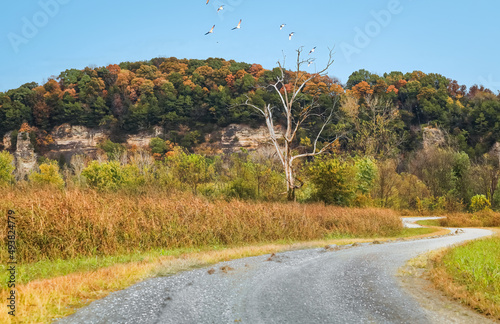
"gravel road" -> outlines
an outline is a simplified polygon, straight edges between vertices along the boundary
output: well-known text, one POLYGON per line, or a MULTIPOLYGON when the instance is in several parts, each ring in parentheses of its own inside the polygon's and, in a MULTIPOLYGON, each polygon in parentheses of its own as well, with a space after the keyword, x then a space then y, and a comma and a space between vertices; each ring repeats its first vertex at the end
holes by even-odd
MULTIPOLYGON (((428 251, 490 235, 491 231, 478 229, 464 229, 461 234, 413 241, 398 241, 382 244, 363 244, 355 246, 302 250, 242 259, 221 263, 209 268, 195 270, 168 277, 150 279, 97 301, 73 315, 59 321, 59 323, 265 323, 449 323, 448 319, 421 308, 417 302, 400 288, 395 276, 399 267, 403 266, 406 261, 428 251)), ((404 219, 408 222, 423 218, 404 219)))

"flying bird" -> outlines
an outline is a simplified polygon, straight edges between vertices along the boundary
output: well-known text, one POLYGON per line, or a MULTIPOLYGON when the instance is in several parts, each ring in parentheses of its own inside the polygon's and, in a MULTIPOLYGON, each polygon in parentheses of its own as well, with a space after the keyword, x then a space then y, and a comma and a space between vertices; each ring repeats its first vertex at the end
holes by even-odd
POLYGON ((206 3, 207 4, 208 4, 210 0, 207 0, 206 3))
POLYGON ((311 61, 308 61, 308 67, 313 63, 312 59, 311 61))
POLYGON ((294 32, 291 32, 289 35, 289 40, 291 40, 291 39, 294 34, 294 32))
POLYGON ((280 30, 282 30, 285 26, 287 24, 281 24, 280 26, 280 30))
POLYGON ((215 26, 214 24, 213 27, 210 29, 211 30, 204 34, 207 35, 213 33, 215 26))
POLYGON ((312 54, 315 50, 316 48, 317 47, 313 47, 310 51, 308 55, 312 54))
POLYGON ((217 9, 217 13, 222 10, 224 9, 224 7, 223 9, 224 5, 222 5, 217 9))
POLYGON ((242 28, 241 27, 241 23, 242 21, 241 18, 237 26, 233 28, 231 29, 233 30, 242 28))

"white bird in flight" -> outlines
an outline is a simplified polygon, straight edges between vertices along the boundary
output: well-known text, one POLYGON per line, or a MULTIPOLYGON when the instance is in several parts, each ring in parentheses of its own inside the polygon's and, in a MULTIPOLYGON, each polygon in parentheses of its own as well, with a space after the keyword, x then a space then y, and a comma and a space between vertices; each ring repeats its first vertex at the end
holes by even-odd
POLYGON ((309 55, 313 53, 315 51, 316 47, 314 47, 310 50, 309 55))
POLYGON ((211 30, 204 34, 207 35, 213 33, 215 26, 214 24, 213 27, 210 29, 211 30))
POLYGON ((312 59, 311 61, 308 61, 308 67, 313 63, 312 59))
POLYGON ((233 30, 242 28, 241 27, 241 23, 242 21, 241 18, 237 26, 233 28, 231 29, 233 30))
POLYGON ((285 26, 287 24, 281 24, 280 26, 280 30, 282 30, 285 26))
POLYGON ((207 0, 206 3, 207 4, 208 4, 210 0, 207 0))
POLYGON ((294 34, 294 32, 291 32, 289 35, 289 40, 291 40, 291 39, 294 34))
POLYGON ((217 9, 217 13, 222 10, 224 9, 224 7, 223 9, 224 5, 222 5, 217 9))

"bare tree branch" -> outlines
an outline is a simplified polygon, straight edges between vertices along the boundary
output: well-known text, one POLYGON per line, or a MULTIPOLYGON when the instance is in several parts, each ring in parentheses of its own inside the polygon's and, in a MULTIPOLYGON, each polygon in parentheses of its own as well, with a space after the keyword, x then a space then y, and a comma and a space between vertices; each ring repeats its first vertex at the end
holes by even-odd
MULTIPOLYGON (((275 82, 268 86, 278 94, 281 104, 281 108, 286 120, 286 129, 283 135, 283 144, 279 143, 275 130, 271 104, 267 104, 263 107, 258 107, 252 103, 248 96, 244 104, 254 109, 264 115, 270 138, 283 165, 285 173, 288 197, 290 199, 294 199, 295 195, 294 190, 301 187, 303 184, 302 180, 295 178, 293 162, 297 159, 314 156, 324 153, 339 139, 338 135, 318 150, 318 143, 326 127, 332 122, 335 105, 339 102, 336 96, 334 102, 329 114, 321 113, 313 114, 314 109, 319 107, 318 96, 318 92, 312 95, 310 102, 304 102, 307 100, 299 100, 304 94, 303 92, 307 85, 316 78, 326 76, 327 71, 333 63, 333 51, 329 48, 329 55, 327 63, 324 69, 312 74, 308 74, 300 69, 303 64, 309 64, 309 60, 302 60, 301 55, 304 48, 299 48, 297 52, 296 69, 293 73, 292 79, 289 80, 284 67, 285 55, 283 61, 283 65, 278 61, 280 73, 275 82), (320 129, 316 135, 313 143, 311 152, 301 154, 297 154, 291 151, 298 132, 301 127, 311 116, 316 116, 323 119, 320 129), (289 90, 286 86, 290 84, 291 80, 293 82, 293 88, 289 90), (295 185, 296 179, 300 184, 300 186, 295 185)), ((327 95, 335 96, 335 92, 328 90, 327 95)))

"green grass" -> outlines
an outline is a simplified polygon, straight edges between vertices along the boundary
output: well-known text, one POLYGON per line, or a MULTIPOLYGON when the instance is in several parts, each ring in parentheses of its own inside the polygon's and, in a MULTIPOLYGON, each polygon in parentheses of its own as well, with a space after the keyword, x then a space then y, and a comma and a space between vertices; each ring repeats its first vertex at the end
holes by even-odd
POLYGON ((399 238, 403 238, 407 237, 423 235, 433 233, 438 231, 440 229, 428 228, 404 228, 401 233, 401 234, 395 237, 399 238))
MULTIPOLYGON (((430 228, 403 228, 398 234, 385 236, 387 238, 403 238, 428 234, 439 231, 438 229, 430 228)), ((325 237, 327 239, 344 239, 367 238, 375 238, 380 237, 380 235, 364 236, 356 236, 351 234, 337 233, 332 233, 325 237)))
POLYGON ((430 220, 425 220, 417 221, 416 223, 423 226, 441 226, 440 224, 440 220, 438 219, 428 219, 430 220))
MULTIPOLYGON (((148 252, 138 252, 124 255, 108 256, 83 257, 64 260, 60 259, 51 261, 46 260, 28 264, 18 264, 16 282, 19 284, 24 284, 34 280, 53 278, 79 272, 93 271, 118 264, 142 261, 146 259, 154 259, 163 256, 172 256, 176 257, 186 253, 207 251, 221 250, 232 247, 220 245, 218 246, 209 246, 202 248, 190 248, 164 249, 152 250, 148 252)), ((432 233, 437 230, 430 228, 405 228, 399 234, 390 238, 402 238, 432 233)), ((341 234, 332 234, 324 239, 345 239, 368 238, 353 235, 341 234)), ((288 240, 281 240, 273 242, 263 242, 255 245, 263 245, 271 243, 284 245, 289 244, 298 243, 298 241, 288 240)), ((0 279, 3 283, 7 281, 8 274, 5 270, 5 265, 0 265, 0 279)))
MULTIPOLYGON (((184 253, 197 252, 204 250, 218 250, 223 247, 212 246, 204 249, 190 248, 166 250, 162 249, 141 253, 138 252, 126 255, 110 256, 83 257, 65 260, 60 259, 51 261, 45 260, 28 264, 17 264, 17 272, 16 283, 20 284, 24 284, 34 280, 53 278, 79 272, 93 271, 118 264, 122 264, 132 262, 139 262, 148 258, 152 258, 164 256, 179 256, 184 253)), ((8 274, 5 270, 5 266, 3 264, 0 268, 1 273, 0 279, 3 283, 7 280, 8 274)))
POLYGON ((500 237, 493 237, 495 238, 486 239, 472 242, 462 246, 451 249, 443 258, 442 261, 447 273, 451 275, 455 283, 466 287, 467 291, 472 294, 478 293, 488 300, 500 307, 500 237))

